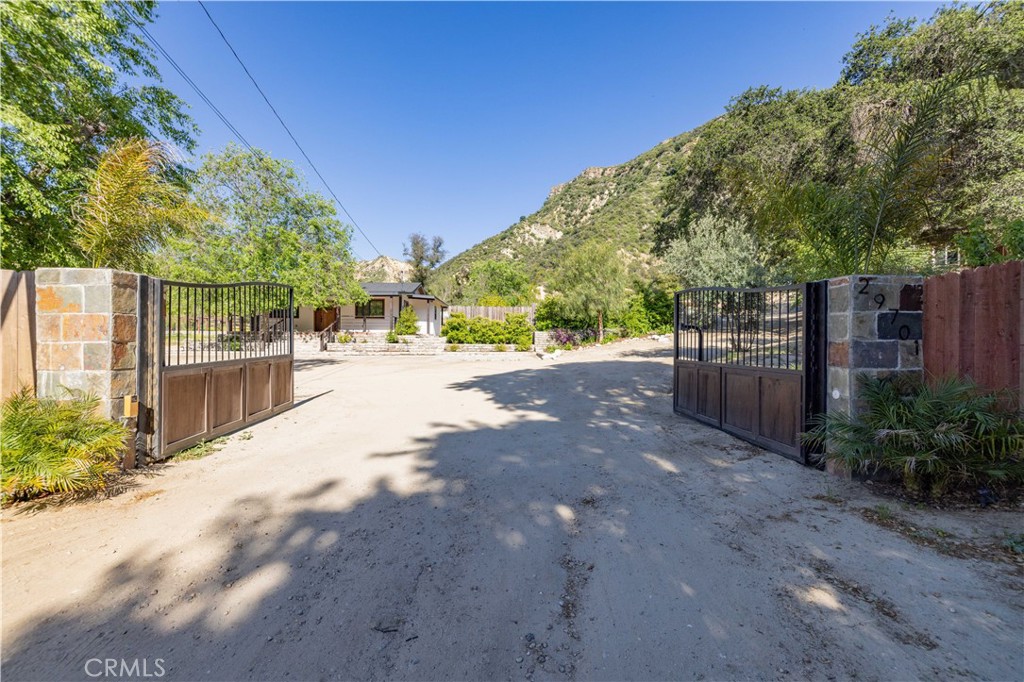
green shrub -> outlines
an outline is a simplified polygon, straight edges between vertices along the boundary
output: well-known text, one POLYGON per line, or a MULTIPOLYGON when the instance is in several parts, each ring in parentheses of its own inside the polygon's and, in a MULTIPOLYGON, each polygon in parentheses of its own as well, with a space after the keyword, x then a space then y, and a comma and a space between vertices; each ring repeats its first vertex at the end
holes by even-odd
POLYGON ((641 294, 635 294, 628 299, 626 310, 619 322, 630 336, 641 336, 650 333, 652 329, 652 325, 647 312, 643 295, 641 294))
POLYGON ((457 343, 451 343, 446 346, 446 350, 450 352, 457 352, 461 350, 461 345, 457 343))
POLYGON ((563 298, 557 295, 551 295, 542 300, 537 306, 535 313, 535 323, 538 330, 545 331, 557 328, 576 329, 582 329, 595 325, 597 320, 576 319, 565 312, 563 298))
POLYGON ((528 352, 532 350, 532 343, 517 343, 515 346, 515 350, 518 352, 528 352))
POLYGON ((51 493, 80 493, 101 490, 106 486, 108 477, 117 471, 121 452, 130 434, 124 425, 98 415, 99 399, 91 396, 73 395, 67 400, 43 399, 35 397, 30 389, 25 388, 4 401, 0 410, 0 470, 2 474, 2 497, 4 501, 25 499, 51 493))
POLYGON ((969 381, 949 378, 930 385, 917 378, 898 376, 894 378, 861 380, 859 397, 864 404, 863 410, 856 418, 841 412, 828 413, 814 420, 812 430, 803 436, 806 443, 827 449, 821 459, 840 463, 850 470, 869 474, 879 471, 898 473, 907 487, 927 494, 940 493, 951 487, 999 482, 1024 483, 1024 424, 1018 415, 1001 407, 998 395, 982 393, 969 381))
POLYGON ((465 342, 476 344, 492 344, 504 341, 504 326, 502 322, 481 317, 476 317, 469 320, 468 327, 469 340, 465 342))
POLYGON ((447 338, 447 341, 452 344, 468 343, 468 320, 464 313, 453 313, 444 324, 441 331, 441 335, 447 338))
POLYGON ((415 310, 412 306, 408 306, 402 309, 396 322, 394 331, 398 335, 415 335, 418 331, 418 317, 415 310))
POLYGON ((353 343, 355 339, 353 335, 345 332, 341 332, 336 335, 336 341, 343 344, 348 343, 353 343))
POLYGON ((390 344, 391 343, 398 343, 398 334, 393 330, 387 333, 386 338, 386 342, 390 344))
POLYGON ((511 314, 502 322, 481 317, 467 319, 463 313, 454 313, 442 328, 442 336, 445 336, 449 344, 481 344, 485 345, 502 344, 532 344, 533 329, 524 314, 511 314))
POLYGON ((502 343, 497 343, 499 344, 494 344, 494 348, 493 348, 495 352, 506 352, 507 348, 506 344, 502 343))
POLYGON ((528 345, 532 344, 533 336, 533 328, 530 324, 525 314, 512 313, 506 316, 504 323, 504 342, 517 345, 528 345))

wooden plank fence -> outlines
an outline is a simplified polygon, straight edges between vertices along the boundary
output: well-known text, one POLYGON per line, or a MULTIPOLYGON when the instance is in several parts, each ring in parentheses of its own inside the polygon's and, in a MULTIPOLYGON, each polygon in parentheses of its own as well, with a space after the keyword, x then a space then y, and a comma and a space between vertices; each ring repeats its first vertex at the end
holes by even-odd
POLYGON ((1022 288, 1022 261, 1012 261, 1005 263, 927 278, 924 283, 923 344, 925 369, 932 377, 956 375, 970 377, 980 386, 989 390, 1009 390, 1019 395, 1024 382, 1024 368, 1021 363, 1022 345, 1024 341, 1024 292, 1022 288))
POLYGON ((533 325, 535 317, 536 306, 513 306, 509 307, 493 306, 450 306, 448 310, 448 315, 459 312, 464 314, 469 318, 478 317, 482 317, 494 320, 504 321, 507 314, 525 314, 529 322, 533 325))
POLYGON ((5 398, 25 385, 35 388, 35 354, 36 350, 35 317, 35 281, 34 272, 17 272, 3 269, 0 273, 0 289, 2 293, 2 303, 0 307, 0 398, 5 398))

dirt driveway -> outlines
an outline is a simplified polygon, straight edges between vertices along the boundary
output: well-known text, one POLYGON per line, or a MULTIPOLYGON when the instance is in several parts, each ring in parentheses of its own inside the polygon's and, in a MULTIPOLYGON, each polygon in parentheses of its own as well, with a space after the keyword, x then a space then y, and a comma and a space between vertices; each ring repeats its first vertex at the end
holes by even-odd
MULTIPOLYGON (((653 342, 631 342, 564 355, 554 362, 521 356, 310 360, 299 364, 296 409, 237 436, 211 457, 162 467, 119 497, 3 519, 3 674, 5 680, 91 679, 103 666, 89 659, 125 659, 172 680, 468 679, 645 680, 656 679, 1023 679, 1021 577, 1012 564, 947 556, 866 521, 858 510, 880 504, 856 485, 844 483, 671 414, 669 351, 653 342)), ((915 524, 949 524, 943 533, 998 534, 1021 520, 1005 513, 945 515, 938 520, 892 507, 915 524)))

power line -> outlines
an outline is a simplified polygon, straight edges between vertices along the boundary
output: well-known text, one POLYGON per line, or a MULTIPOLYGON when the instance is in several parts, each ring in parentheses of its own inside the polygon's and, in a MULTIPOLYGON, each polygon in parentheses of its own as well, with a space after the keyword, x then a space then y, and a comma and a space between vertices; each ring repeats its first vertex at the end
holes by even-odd
POLYGON ((202 1, 198 0, 198 3, 222 39, 286 132, 309 165, 345 214, 363 237, 379 256, 384 256, 372 242, 347 209, 308 155, 271 102, 266 94, 247 67, 235 49, 231 44, 202 1))
MULTIPOLYGON (((260 161, 266 163, 267 159, 260 150, 252 146, 244 136, 218 108, 195 82, 146 28, 142 23, 138 21, 137 26, 143 34, 168 62, 174 69, 209 107, 235 137, 260 161)), ((282 181, 282 187, 296 198, 300 198, 293 193, 293 189, 282 181)), ((352 248, 353 255, 360 260, 365 260, 352 248)))

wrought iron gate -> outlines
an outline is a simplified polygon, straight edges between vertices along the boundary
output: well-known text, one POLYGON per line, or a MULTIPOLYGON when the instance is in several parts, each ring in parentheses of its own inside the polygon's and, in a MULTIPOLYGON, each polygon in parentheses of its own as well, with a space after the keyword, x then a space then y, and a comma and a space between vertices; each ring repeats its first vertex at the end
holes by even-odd
POLYGON ((293 292, 290 286, 268 283, 200 284, 153 280, 146 289, 153 302, 148 305, 156 333, 150 337, 148 353, 151 365, 157 367, 156 380, 149 388, 156 411, 150 450, 157 459, 199 442, 239 429, 290 408, 293 403, 293 292))
POLYGON ((777 453, 807 463, 807 453, 799 438, 811 416, 824 411, 826 378, 827 281, 794 286, 750 289, 712 287, 683 290, 675 294, 674 408, 677 413, 697 419, 777 453))

